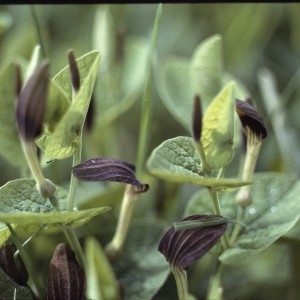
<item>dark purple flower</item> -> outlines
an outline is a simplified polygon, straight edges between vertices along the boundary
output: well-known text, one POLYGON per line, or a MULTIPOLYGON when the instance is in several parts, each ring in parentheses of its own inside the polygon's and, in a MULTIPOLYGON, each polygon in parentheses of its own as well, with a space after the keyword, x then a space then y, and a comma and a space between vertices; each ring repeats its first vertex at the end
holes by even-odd
POLYGON ((120 160, 109 158, 92 158, 78 165, 73 167, 73 172, 74 176, 80 180, 87 181, 111 181, 124 183, 134 185, 140 187, 143 192, 147 191, 149 187, 148 184, 144 184, 137 180, 135 173, 135 166, 129 163, 120 160))
MULTIPOLYGON (((16 111, 16 116, 18 128, 19 133, 21 138, 26 141, 32 141, 41 133, 44 116, 47 95, 49 80, 48 72, 49 66, 48 61, 44 60, 36 69, 28 80, 23 88, 20 92, 19 97, 17 104, 16 111)), ((16 89, 19 89, 19 78, 17 78, 17 85, 16 89)))
MULTIPOLYGON (((158 249, 165 257, 168 262, 172 265, 186 270, 193 263, 200 258, 214 246, 225 232, 227 228, 227 223, 222 223, 224 224, 211 225, 204 227, 193 229, 178 231, 173 227, 166 231, 159 243, 158 249)), ((209 221, 209 220, 217 217, 222 218, 221 216, 213 215, 192 215, 181 220, 181 221, 194 220, 204 221, 205 220, 209 221)))

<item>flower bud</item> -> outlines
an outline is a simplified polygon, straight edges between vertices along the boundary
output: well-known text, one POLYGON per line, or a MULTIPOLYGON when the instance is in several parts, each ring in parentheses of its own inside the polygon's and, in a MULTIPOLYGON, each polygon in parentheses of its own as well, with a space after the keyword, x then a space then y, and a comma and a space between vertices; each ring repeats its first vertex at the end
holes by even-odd
POLYGON ((194 99, 193 113, 192 126, 192 131, 193 139, 198 142, 199 141, 201 137, 202 125, 202 112, 200 99, 199 95, 196 95, 194 99))
MULTIPOLYGON (((262 119, 252 104, 249 104, 250 100, 243 101, 236 99, 236 111, 241 121, 246 138, 246 153, 243 171, 242 179, 245 181, 250 181, 253 175, 262 142, 267 136, 267 130, 262 119)), ((240 206, 244 208, 248 206, 252 203, 252 198, 251 193, 250 186, 244 186, 239 189, 235 199, 240 206)))
MULTIPOLYGON (((36 69, 28 80, 23 88, 20 93, 16 109, 16 115, 17 123, 19 134, 22 140, 27 141, 33 141, 41 133, 42 129, 45 108, 49 81, 48 73, 49 67, 48 61, 44 60, 36 69)), ((16 88, 18 93, 19 87, 19 83, 16 88)), ((17 83, 19 80, 19 76, 17 76, 17 83)))
POLYGON ((68 55, 69 66, 70 70, 71 82, 74 90, 77 91, 80 89, 80 76, 74 53, 73 50, 69 50, 68 55))

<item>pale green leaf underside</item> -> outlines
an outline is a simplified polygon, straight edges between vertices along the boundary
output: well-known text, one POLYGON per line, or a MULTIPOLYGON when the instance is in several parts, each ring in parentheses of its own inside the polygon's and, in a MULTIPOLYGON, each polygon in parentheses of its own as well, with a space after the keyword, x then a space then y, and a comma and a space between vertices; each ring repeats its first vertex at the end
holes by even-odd
POLYGON ((205 177, 201 170, 201 163, 192 138, 188 137, 180 136, 165 141, 155 149, 153 151, 147 162, 147 167, 150 173, 165 180, 182 183, 190 183, 202 186, 212 187, 216 189, 223 190, 239 187, 250 183, 240 181, 237 179, 232 179, 220 178, 220 179, 205 177))
MULTIPOLYGON (((252 192, 253 202, 250 206, 246 208, 245 216, 242 221, 247 227, 243 229, 240 236, 235 244, 220 256, 220 260, 226 264, 241 262, 251 256, 259 253, 265 249, 293 227, 299 218, 300 214, 300 203, 299 199, 300 187, 300 181, 297 181, 294 177, 278 173, 271 173, 259 173, 254 176, 254 182, 252 186, 252 192)), ((198 214, 208 214, 213 213, 212 204, 209 195, 205 190, 201 190, 192 198, 187 207, 185 215, 198 214)), ((235 193, 220 194, 220 200, 223 216, 227 218, 235 219, 237 206, 235 202, 235 193)))
POLYGON ((86 115, 89 105, 97 75, 99 69, 100 57, 100 53, 95 51, 87 54, 78 59, 77 61, 80 74, 80 89, 72 101, 72 89, 70 82, 69 67, 67 67, 60 72, 53 80, 59 85, 66 95, 67 98, 72 102, 68 109, 56 126, 53 133, 46 132, 39 140, 37 143, 45 152, 46 156, 52 159, 62 159, 71 156, 77 148, 79 141, 79 135, 84 123, 86 115))
POLYGON ((0 246, 1 246, 8 240, 10 236, 10 232, 8 228, 5 224, 1 224, 0 222, 0 246))
POLYGON ((67 192, 58 186, 55 195, 59 202, 62 210, 60 213, 55 212, 48 199, 42 198, 36 189, 35 182, 33 179, 17 179, 19 180, 10 181, 0 188, 0 222, 4 223, 19 224, 46 224, 69 223, 80 221, 84 219, 93 217, 110 209, 109 207, 103 207, 79 211, 69 212, 64 211, 66 204, 67 192))
POLYGON ((105 253, 94 237, 88 237, 85 243, 85 251, 87 262, 86 275, 86 294, 89 299, 112 299, 117 300, 119 299, 118 290, 119 290, 118 283, 116 279, 112 268, 109 262, 105 253))
POLYGON ((219 169, 229 164, 233 156, 233 143, 234 121, 234 89, 235 85, 234 82, 228 82, 213 100, 205 112, 202 123, 202 129, 201 142, 205 154, 206 162, 212 169, 219 169))
POLYGON ((0 154, 9 162, 15 166, 24 166, 26 163, 22 150, 18 134, 16 125, 15 112, 15 103, 16 99, 14 86, 15 84, 15 64, 11 64, 1 70, 0 79, 0 141, 1 139, 0 148, 0 154))

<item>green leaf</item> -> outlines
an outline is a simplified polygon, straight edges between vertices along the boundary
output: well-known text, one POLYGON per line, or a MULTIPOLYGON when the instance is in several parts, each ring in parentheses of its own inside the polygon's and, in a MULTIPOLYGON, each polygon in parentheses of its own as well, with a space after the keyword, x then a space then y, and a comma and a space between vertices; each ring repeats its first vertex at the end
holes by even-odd
POLYGON ((10 232, 6 225, 0 223, 0 247, 8 240, 10 236, 10 232))
POLYGON ((157 249, 158 244, 161 237, 166 229, 166 226, 161 223, 156 219, 145 219, 133 222, 124 248, 123 254, 117 262, 113 263, 113 267, 117 275, 119 282, 125 287, 124 292, 124 299, 129 300, 152 299, 165 282, 170 274, 170 268, 164 257, 157 249))
POLYGON ((229 164, 232 159, 234 151, 233 148, 234 116, 234 89, 235 85, 234 82, 228 82, 214 99, 207 109, 204 115, 203 120, 201 140, 205 155, 207 164, 213 169, 219 169, 229 164))
POLYGON ((7 161, 13 165, 18 167, 26 165, 26 161, 22 150, 16 125, 15 114, 15 104, 16 100, 15 89, 15 68, 14 64, 9 64, 8 66, 1 70, 0 77, 0 99, 1 97, 0 106, 0 138, 1 142, 0 147, 0 153, 7 161))
POLYGON ((223 69, 222 48, 222 37, 217 34, 212 36, 201 42, 194 52, 190 64, 190 76, 194 92, 200 95, 202 102, 203 107, 204 111, 211 101, 217 94, 221 90, 222 86, 223 69))
MULTIPOLYGON (((141 95, 146 77, 146 69, 149 53, 148 41, 143 38, 127 38, 124 47, 124 55, 123 62, 119 64, 116 64, 110 68, 110 70, 105 73, 101 73, 95 89, 95 102, 96 129, 111 122, 129 109, 138 98, 141 95)), ((98 130, 96 134, 98 135, 98 130)))
POLYGON ((109 262, 106 255, 99 244, 95 238, 88 237, 85 243, 85 251, 87 260, 86 279, 86 294, 88 299, 97 299, 108 300, 112 299, 116 300, 120 299, 118 282, 117 281, 110 263, 109 262))
POLYGON ((76 149, 79 142, 79 136, 83 126, 93 91, 99 67, 100 60, 100 56, 99 52, 93 51, 83 56, 77 60, 78 67, 80 74, 80 89, 72 101, 72 89, 70 81, 69 67, 64 68, 53 80, 59 85, 64 92, 71 103, 68 109, 56 126, 53 133, 45 132, 43 136, 37 141, 38 146, 45 151, 46 156, 52 159, 61 159, 66 158, 72 155, 76 149))
MULTIPOLYGON (((60 223, 69 224, 91 218, 110 209, 109 207, 101 207, 94 209, 90 209, 79 211, 68 212, 64 211, 60 212, 55 212, 49 201, 41 196, 36 189, 35 182, 33 179, 17 179, 19 180, 10 181, 0 188, 0 222, 14 224, 56 224, 60 223)), ((58 200, 65 199, 67 198, 67 192, 58 186, 55 195, 58 200)), ((66 202, 62 202, 63 206, 66 206, 66 202)))
POLYGON ((178 122, 190 132, 191 126, 192 110, 194 95, 195 94, 191 86, 188 74, 189 70, 189 60, 186 58, 178 56, 171 56, 164 61, 158 69, 158 74, 156 77, 156 83, 160 97, 166 107, 178 122))
POLYGON ((11 26, 13 22, 12 15, 5 11, 1 11, 0 16, 0 36, 2 36, 11 26))
POLYGON ((70 104, 65 94, 57 84, 55 81, 50 81, 49 83, 48 98, 47 96, 46 109, 44 119, 45 127, 46 125, 46 130, 50 133, 52 133, 55 129, 55 127, 69 108, 70 104))
MULTIPOLYGON (((254 182, 251 188, 252 193, 253 203, 246 209, 244 217, 241 221, 248 227, 243 227, 239 237, 232 247, 226 250, 219 258, 224 264, 237 263, 243 261, 249 257, 259 253, 264 250, 292 228, 300 217, 300 204, 298 197, 300 190, 300 182, 296 177, 278 173, 268 172, 255 174, 254 178, 254 182)), ((196 214, 213 213, 211 200, 208 193, 203 189, 195 194, 186 208, 185 215, 196 214)), ((226 218, 234 219, 236 216, 237 205, 235 202, 235 195, 232 193, 220 194, 220 201, 222 209, 222 215, 226 218)))
POLYGON ((35 299, 35 298, 30 288, 26 286, 21 286, 19 285, 13 280, 0 268, 0 298, 3 299, 14 299, 31 300, 35 299), (15 292, 16 294, 16 298, 14 298, 15 292))
POLYGON ((100 72, 102 73, 109 72, 110 68, 113 64, 116 54, 116 33, 117 35, 115 23, 110 9, 108 5, 102 5, 97 7, 95 14, 94 22, 93 27, 93 48, 99 51, 102 55, 102 60, 100 72))
POLYGON ((221 178, 220 179, 205 177, 201 170, 201 164, 198 153, 194 145, 193 139, 189 137, 180 136, 165 141, 155 149, 152 152, 147 162, 147 168, 151 174, 163 179, 170 181, 182 183, 190 183, 202 186, 213 187, 214 189, 223 191, 249 184, 240 180, 221 178))

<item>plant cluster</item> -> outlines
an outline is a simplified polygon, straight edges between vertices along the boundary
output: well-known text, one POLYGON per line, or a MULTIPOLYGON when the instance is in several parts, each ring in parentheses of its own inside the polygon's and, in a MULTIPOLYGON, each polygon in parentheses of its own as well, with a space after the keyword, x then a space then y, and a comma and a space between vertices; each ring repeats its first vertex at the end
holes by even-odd
MULTIPOLYGON (((220 34, 213 34, 203 40, 194 48, 191 57, 174 55, 159 64, 157 56, 158 38, 162 29, 163 4, 158 4, 156 9, 150 38, 129 36, 118 30, 109 5, 98 5, 95 14, 93 49, 78 58, 71 46, 65 56, 65 65, 55 75, 51 74, 52 60, 46 55, 47 51, 34 8, 32 14, 39 39, 31 51, 29 59, 18 57, 3 66, 0 71, 0 155, 7 165, 18 170, 18 177, 7 181, 0 188, 0 299, 101 299, 105 300, 172 299, 233 299, 230 288, 239 271, 247 285, 259 272, 257 265, 264 262, 267 269, 275 263, 282 267, 286 262, 276 261, 282 253, 292 252, 291 259, 300 260, 295 253, 299 250, 300 182, 294 173, 269 171, 256 172, 259 156, 266 140, 281 131, 262 114, 256 101, 244 84, 224 68, 223 49, 224 37, 220 34), (159 95, 165 108, 185 130, 185 134, 161 140, 151 149, 151 137, 155 135, 155 91, 159 95), (126 133, 129 109, 137 110, 139 124, 134 128, 137 138, 134 142, 126 133), (269 261, 262 255, 272 248, 276 250, 269 261), (249 260, 254 263, 246 268, 254 274, 245 277, 245 265, 249 260), (134 162, 125 159, 128 149, 135 152, 129 155, 134 162), (288 249, 280 249, 280 240, 288 249), (120 119, 121 127, 113 126, 120 119)), ((276 97, 276 91, 268 69, 260 73, 261 90, 264 98, 276 97)), ((294 279, 297 268, 290 267, 293 281, 291 297, 296 299, 300 292, 294 279)), ((247 291, 236 296, 247 297, 247 291)), ((9 18, 3 21, 9 28, 9 18)), ((261 280, 267 283, 267 275, 261 280)), ((288 279, 284 273, 281 278, 288 279)))

